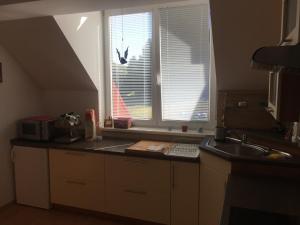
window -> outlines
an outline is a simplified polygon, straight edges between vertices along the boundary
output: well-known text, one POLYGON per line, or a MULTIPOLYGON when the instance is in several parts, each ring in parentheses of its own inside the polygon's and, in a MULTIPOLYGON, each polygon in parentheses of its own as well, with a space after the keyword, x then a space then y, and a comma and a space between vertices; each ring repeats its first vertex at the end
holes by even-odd
POLYGON ((108 31, 110 46, 107 65, 111 69, 107 72, 110 87, 108 105, 109 110, 107 114, 115 117, 131 117, 137 125, 168 126, 178 124, 200 124, 211 122, 211 70, 211 51, 209 17, 209 8, 207 3, 206 4, 192 5, 165 7, 156 7, 149 10, 131 13, 123 12, 108 14, 108 31), (119 51, 120 57, 124 57, 128 46, 128 52, 127 63, 122 64, 118 55, 119 51))
POLYGON ((134 119, 147 120, 152 119, 152 35, 152 15, 149 11, 145 13, 141 13, 115 16, 110 17, 110 29, 111 47, 112 87, 113 117, 130 117, 134 119), (128 53, 127 64, 121 64, 119 58, 117 50, 119 51, 121 57, 123 58, 128 46, 128 53))
POLYGON ((161 59, 161 76, 162 120, 194 121, 209 120, 209 85, 210 51, 210 39, 208 23, 208 8, 201 6, 185 6, 187 7, 166 8, 160 10, 160 27, 161 59))

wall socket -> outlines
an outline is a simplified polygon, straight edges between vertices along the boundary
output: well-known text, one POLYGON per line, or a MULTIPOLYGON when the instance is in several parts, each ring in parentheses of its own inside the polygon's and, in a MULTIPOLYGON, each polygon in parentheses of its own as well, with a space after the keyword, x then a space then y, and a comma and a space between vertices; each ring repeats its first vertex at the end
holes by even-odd
POLYGON ((240 108, 244 108, 248 107, 248 101, 239 101, 237 105, 239 109, 240 108))

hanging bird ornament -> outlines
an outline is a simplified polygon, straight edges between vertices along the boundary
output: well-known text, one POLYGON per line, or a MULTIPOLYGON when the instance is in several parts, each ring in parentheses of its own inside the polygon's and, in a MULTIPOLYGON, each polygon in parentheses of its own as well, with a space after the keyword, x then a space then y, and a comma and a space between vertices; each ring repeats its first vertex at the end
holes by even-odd
POLYGON ((125 52, 125 54, 123 50, 124 44, 124 21, 123 8, 122 11, 122 44, 121 42, 122 57, 121 54, 118 48, 116 48, 116 49, 118 56, 119 60, 122 65, 127 64, 128 53, 129 45, 127 48, 125 52))
POLYGON ((118 56, 119 60, 122 65, 127 64, 128 51, 129 47, 127 47, 126 52, 125 50, 124 56, 121 57, 121 55, 118 49, 116 49, 118 56))

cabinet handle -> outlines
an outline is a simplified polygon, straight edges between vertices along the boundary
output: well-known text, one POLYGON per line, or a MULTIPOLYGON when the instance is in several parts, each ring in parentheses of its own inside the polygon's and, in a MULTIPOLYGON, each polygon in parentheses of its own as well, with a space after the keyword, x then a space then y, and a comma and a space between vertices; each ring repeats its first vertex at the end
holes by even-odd
POLYGON ((78 152, 65 152, 66 155, 79 156, 86 156, 86 153, 78 152))
POLYGON ((15 160, 15 153, 13 147, 11 150, 11 160, 14 164, 15 160))
POLYGON ((67 180, 66 182, 69 184, 72 184, 84 186, 88 183, 77 181, 67 180))
POLYGON ((139 191, 135 190, 125 189, 124 192, 132 194, 142 195, 146 195, 148 193, 144 191, 139 191))
POLYGON ((148 162, 146 160, 140 159, 129 158, 125 158, 124 161, 130 163, 141 164, 145 164, 148 162))

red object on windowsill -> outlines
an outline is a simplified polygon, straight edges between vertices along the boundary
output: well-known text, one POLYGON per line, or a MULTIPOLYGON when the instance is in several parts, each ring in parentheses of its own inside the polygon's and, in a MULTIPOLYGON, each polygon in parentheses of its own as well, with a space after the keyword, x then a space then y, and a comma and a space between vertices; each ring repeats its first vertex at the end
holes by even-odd
POLYGON ((130 118, 118 118, 114 119, 114 128, 125 129, 129 129, 132 125, 132 119, 130 118))

